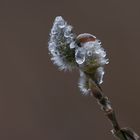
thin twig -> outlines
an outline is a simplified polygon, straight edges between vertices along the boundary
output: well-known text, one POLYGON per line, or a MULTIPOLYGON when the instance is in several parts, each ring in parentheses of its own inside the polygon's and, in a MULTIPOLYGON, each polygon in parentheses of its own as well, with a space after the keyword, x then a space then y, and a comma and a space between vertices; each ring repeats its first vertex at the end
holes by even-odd
POLYGON ((113 130, 111 131, 114 136, 121 140, 137 140, 139 137, 134 131, 129 128, 120 128, 120 127, 116 118, 115 112, 112 107, 111 104, 111 103, 108 98, 108 97, 104 95, 101 89, 93 80, 89 78, 89 86, 91 90, 92 95, 96 98, 98 102, 101 106, 101 108, 104 112, 106 116, 107 116, 111 123, 113 128, 113 130))

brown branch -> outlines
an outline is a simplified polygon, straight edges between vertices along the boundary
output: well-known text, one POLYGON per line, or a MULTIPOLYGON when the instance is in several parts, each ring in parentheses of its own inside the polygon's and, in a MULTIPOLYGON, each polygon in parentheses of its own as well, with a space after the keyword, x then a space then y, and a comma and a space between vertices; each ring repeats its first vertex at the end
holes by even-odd
POLYGON ((120 127, 116 118, 115 112, 112 107, 111 104, 111 103, 108 98, 108 97, 104 95, 101 89, 93 80, 89 78, 89 86, 91 90, 92 95, 96 98, 98 103, 100 104, 101 108, 104 112, 107 117, 110 121, 112 125, 113 129, 112 131, 111 131, 114 136, 121 140, 137 140, 139 137, 134 131, 129 128, 120 128, 120 127))

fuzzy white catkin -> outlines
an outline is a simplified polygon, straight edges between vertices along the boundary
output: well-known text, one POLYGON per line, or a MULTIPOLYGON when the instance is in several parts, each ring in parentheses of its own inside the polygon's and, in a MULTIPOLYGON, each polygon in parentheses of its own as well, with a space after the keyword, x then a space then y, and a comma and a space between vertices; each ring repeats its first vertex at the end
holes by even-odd
MULTIPOLYGON (((101 47, 101 42, 97 39, 93 40, 95 41, 87 41, 83 43, 81 43, 79 48, 76 49, 75 57, 80 69, 81 70, 80 73, 79 87, 83 94, 88 94, 90 91, 88 85, 88 80, 85 74, 82 72, 81 71, 88 73, 89 71, 92 72, 93 70, 92 77, 97 84, 100 85, 103 81, 103 76, 105 72, 104 71, 104 66, 109 63, 108 59, 106 57, 106 53, 102 46, 101 47), (92 71, 91 70, 92 68, 92 71)), ((96 37, 90 34, 86 33, 82 34, 81 34, 76 38, 86 38, 91 37, 96 38, 96 37)))
POLYGON ((59 16, 55 18, 52 29, 51 30, 50 36, 50 40, 48 44, 49 45, 48 47, 52 57, 51 60, 58 66, 60 70, 70 70, 75 67, 75 61, 72 60, 75 58, 71 58, 75 56, 72 56, 68 57, 69 54, 74 54, 74 50, 70 48, 70 44, 74 42, 76 36, 75 35, 72 31, 72 26, 68 25, 66 21, 60 16, 59 16))

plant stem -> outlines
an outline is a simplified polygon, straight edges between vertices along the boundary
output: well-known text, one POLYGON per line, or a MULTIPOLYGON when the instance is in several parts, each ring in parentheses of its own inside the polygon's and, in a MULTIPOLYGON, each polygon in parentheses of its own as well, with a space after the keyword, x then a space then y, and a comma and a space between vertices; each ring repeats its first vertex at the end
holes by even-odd
POLYGON ((129 128, 120 128, 120 127, 116 118, 115 112, 112 107, 111 104, 111 103, 108 98, 108 97, 104 95, 101 89, 93 80, 89 78, 89 86, 91 90, 92 95, 96 98, 98 102, 101 106, 101 108, 104 112, 106 116, 107 116, 111 123, 113 128, 113 130, 111 131, 114 136, 121 140, 137 140, 139 137, 134 131, 129 128))

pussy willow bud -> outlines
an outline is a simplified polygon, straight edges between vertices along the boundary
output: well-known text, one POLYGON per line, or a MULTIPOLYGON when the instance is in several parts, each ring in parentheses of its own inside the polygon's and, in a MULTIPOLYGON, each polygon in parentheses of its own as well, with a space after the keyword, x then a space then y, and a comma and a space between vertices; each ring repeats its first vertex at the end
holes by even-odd
POLYGON ((70 44, 73 44, 75 40, 76 35, 74 34, 72 30, 72 26, 68 25, 66 21, 60 16, 56 17, 51 30, 49 43, 47 44, 50 46, 48 46, 51 56, 52 56, 51 59, 54 63, 55 64, 59 67, 60 70, 70 70, 76 66, 75 59, 75 48, 70 44))
MULTIPOLYGON (((101 42, 94 36, 90 34, 86 33, 83 34, 80 34, 76 39, 79 46, 76 50, 75 53, 75 58, 78 65, 80 69, 80 70, 84 73, 79 76, 86 77, 82 75, 86 74, 99 85, 100 84, 103 82, 104 69, 104 65, 109 63, 108 59, 106 57, 106 53, 102 47, 101 46, 101 42)), ((81 90, 82 91, 86 91, 85 94, 89 93, 87 91, 89 91, 88 86, 85 86, 85 84, 86 82, 87 84, 87 79, 83 78, 80 78, 79 86, 81 90)))

